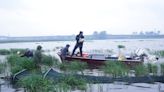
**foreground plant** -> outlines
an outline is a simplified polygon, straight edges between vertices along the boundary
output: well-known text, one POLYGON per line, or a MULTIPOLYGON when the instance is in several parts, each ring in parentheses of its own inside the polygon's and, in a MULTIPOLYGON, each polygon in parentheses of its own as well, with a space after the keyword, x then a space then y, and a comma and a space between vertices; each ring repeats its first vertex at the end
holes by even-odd
POLYGON ((105 66, 101 67, 101 69, 105 72, 103 73, 110 74, 115 78, 118 77, 122 77, 127 75, 129 71, 129 70, 126 65, 119 61, 109 61, 107 62, 106 62, 105 66))
POLYGON ((148 75, 148 70, 146 66, 142 64, 138 65, 134 68, 135 72, 135 75, 138 76, 143 76, 148 75))
POLYGON ((44 79, 41 75, 33 74, 32 75, 24 77, 18 81, 17 85, 21 87, 25 88, 25 91, 30 92, 54 92, 53 80, 52 82, 52 80, 44 79))

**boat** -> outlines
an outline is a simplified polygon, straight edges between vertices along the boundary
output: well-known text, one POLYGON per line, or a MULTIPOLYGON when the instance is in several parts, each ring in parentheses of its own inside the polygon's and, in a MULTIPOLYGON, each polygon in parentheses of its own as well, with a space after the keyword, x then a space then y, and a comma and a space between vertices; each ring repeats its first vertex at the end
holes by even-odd
MULTIPOLYGON (((102 54, 92 54, 88 55, 83 55, 83 57, 77 56, 73 56, 67 55, 63 61, 61 62, 68 61, 73 61, 86 62, 90 68, 98 68, 103 65, 105 65, 106 62, 121 62, 131 68, 134 68, 136 65, 143 64, 143 61, 140 59, 134 59, 130 57, 127 57, 123 60, 118 60, 120 59, 116 56, 110 56, 102 54)), ((61 59, 61 56, 62 55, 58 54, 60 57, 61 59)))

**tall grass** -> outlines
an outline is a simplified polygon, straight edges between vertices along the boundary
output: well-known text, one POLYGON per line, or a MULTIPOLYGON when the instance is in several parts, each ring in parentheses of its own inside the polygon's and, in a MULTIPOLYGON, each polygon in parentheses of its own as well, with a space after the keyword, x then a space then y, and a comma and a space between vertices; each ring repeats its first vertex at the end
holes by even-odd
POLYGON ((73 74, 77 74, 75 73, 81 72, 81 74, 85 74, 83 73, 84 69, 88 68, 87 67, 87 63, 78 61, 73 61, 71 62, 66 62, 59 65, 61 66, 59 66, 61 70, 71 72, 73 74))
POLYGON ((134 71, 135 69, 135 76, 143 76, 148 75, 148 70, 146 66, 142 64, 135 66, 134 71))
POLYGON ((33 61, 33 59, 32 58, 22 57, 19 56, 15 54, 13 54, 7 57, 8 62, 10 65, 11 69, 11 73, 14 74, 17 72, 21 71, 23 69, 31 70, 35 68, 33 61))
POLYGON ((161 63, 161 74, 164 75, 164 63, 161 63))
POLYGON ((10 53, 10 51, 6 49, 0 49, 0 55, 9 55, 10 53))
POLYGON ((19 86, 25 88, 25 91, 30 92, 55 92, 53 85, 53 81, 52 80, 44 79, 41 75, 33 74, 29 76, 27 76, 19 80, 17 84, 19 86))
POLYGON ((122 77, 127 75, 129 71, 129 70, 126 65, 121 62, 117 61, 109 61, 107 62, 106 62, 105 66, 102 66, 101 69, 102 70, 105 72, 103 73, 110 74, 115 78, 118 77, 122 77))

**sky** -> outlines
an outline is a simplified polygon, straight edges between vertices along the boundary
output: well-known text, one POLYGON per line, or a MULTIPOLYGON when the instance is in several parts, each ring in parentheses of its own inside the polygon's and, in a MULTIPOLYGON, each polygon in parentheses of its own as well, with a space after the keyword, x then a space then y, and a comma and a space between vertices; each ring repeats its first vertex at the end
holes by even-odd
POLYGON ((105 31, 109 34, 132 34, 132 32, 149 31, 156 31, 160 30, 162 35, 164 32, 164 0, 0 0, 0 36, 42 36, 65 35, 70 35, 77 34, 82 31, 86 34, 91 34, 95 31, 99 32, 101 31, 105 31))

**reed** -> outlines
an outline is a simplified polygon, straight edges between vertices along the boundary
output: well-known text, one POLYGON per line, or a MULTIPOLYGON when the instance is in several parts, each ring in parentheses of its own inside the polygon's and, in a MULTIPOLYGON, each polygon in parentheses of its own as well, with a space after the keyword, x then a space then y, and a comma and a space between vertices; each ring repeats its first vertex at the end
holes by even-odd
POLYGON ((54 90, 54 86, 52 85, 54 85, 52 80, 46 79, 41 76, 42 75, 33 74, 32 75, 24 77, 18 81, 17 85, 20 87, 26 88, 25 89, 25 91, 28 92, 57 92, 54 90))
POLYGON ((161 74, 164 75, 164 63, 161 63, 161 74))
POLYGON ((118 77, 122 77, 127 75, 129 71, 129 70, 126 65, 119 61, 110 61, 106 62, 105 66, 103 66, 102 65, 101 70, 105 72, 103 73, 110 74, 115 78, 118 77))
POLYGON ((143 76, 148 75, 148 70, 146 66, 142 64, 135 66, 134 71, 135 69, 135 76, 143 76))
POLYGON ((9 55, 10 54, 10 50, 4 49, 0 49, 0 55, 9 55))

